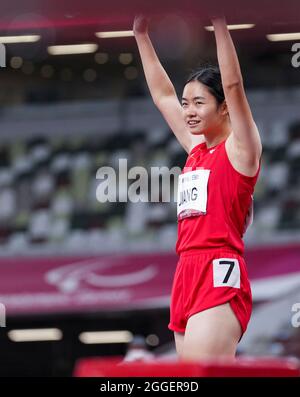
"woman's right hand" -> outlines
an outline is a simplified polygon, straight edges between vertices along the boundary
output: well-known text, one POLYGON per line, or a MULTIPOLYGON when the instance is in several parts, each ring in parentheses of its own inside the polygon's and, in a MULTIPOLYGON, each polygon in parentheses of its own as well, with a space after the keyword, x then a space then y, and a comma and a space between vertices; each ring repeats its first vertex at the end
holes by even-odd
POLYGON ((133 31, 135 35, 138 34, 144 34, 148 33, 148 25, 149 19, 142 15, 138 15, 136 16, 135 17, 133 27, 133 31))

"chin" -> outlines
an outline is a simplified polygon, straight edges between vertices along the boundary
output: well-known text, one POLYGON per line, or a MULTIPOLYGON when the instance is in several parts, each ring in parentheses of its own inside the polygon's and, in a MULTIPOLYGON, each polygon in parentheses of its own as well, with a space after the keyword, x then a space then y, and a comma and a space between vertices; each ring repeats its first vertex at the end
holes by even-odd
POLYGON ((192 135, 201 135, 204 133, 201 131, 196 131, 192 130, 190 131, 192 135))

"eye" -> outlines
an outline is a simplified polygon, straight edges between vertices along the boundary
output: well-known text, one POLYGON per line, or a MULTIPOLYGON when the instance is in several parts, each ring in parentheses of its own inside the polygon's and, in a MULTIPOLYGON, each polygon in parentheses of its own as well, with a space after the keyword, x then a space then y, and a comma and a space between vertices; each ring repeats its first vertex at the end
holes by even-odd
POLYGON ((198 105, 203 104, 203 102, 197 101, 196 104, 198 105))
POLYGON ((184 102, 183 104, 182 102, 182 107, 186 107, 187 105, 188 104, 184 102))

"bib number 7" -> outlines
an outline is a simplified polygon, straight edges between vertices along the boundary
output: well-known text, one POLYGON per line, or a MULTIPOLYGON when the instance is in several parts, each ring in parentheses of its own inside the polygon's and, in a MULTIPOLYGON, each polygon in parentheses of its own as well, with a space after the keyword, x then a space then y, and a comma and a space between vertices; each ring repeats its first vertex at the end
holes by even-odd
POLYGON ((221 258, 213 260, 213 277, 214 287, 227 287, 240 288, 240 269, 238 259, 232 258, 221 258))

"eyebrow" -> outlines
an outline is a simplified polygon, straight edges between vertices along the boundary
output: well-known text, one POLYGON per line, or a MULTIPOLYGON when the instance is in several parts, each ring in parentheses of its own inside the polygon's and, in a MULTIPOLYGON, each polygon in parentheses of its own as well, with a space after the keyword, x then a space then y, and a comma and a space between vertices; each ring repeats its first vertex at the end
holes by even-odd
MULTIPOLYGON (((201 96, 197 96, 193 98, 193 100, 200 99, 204 99, 205 101, 205 98, 201 96)), ((188 101, 186 98, 182 97, 182 101, 188 101)))

